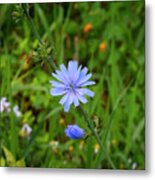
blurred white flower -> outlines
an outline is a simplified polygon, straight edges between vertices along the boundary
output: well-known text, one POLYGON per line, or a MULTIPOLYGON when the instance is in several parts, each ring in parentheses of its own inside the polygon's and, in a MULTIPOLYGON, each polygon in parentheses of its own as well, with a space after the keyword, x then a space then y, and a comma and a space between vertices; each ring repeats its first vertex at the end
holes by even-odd
POLYGON ((54 140, 53 139, 50 143, 51 147, 53 148, 57 148, 59 144, 59 142, 54 140))
POLYGON ((20 117, 22 114, 19 109, 19 106, 17 104, 15 107, 14 105, 13 112, 17 115, 15 116, 20 117))
POLYGON ((10 112, 11 111, 10 106, 10 104, 11 103, 7 102, 7 98, 6 97, 2 97, 0 101, 0 112, 7 111, 5 112, 10 112))
POLYGON ((135 170, 137 167, 137 163, 135 161, 132 165, 132 169, 135 170))
POLYGON ((50 143, 50 145, 54 153, 57 154, 58 153, 58 149, 59 143, 58 141, 52 140, 50 143))
POLYGON ((24 124, 21 129, 20 131, 20 135, 23 137, 29 136, 31 134, 32 130, 32 129, 28 124, 24 124))

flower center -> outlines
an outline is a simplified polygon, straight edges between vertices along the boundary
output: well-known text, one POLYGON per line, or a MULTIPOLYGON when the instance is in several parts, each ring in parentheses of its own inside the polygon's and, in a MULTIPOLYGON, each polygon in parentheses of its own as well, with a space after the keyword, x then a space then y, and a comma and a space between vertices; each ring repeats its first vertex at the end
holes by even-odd
POLYGON ((71 90, 72 89, 74 89, 74 84, 72 82, 70 85, 71 90))
POLYGON ((76 85, 74 83, 70 83, 69 85, 69 89, 73 92, 75 93, 76 85))

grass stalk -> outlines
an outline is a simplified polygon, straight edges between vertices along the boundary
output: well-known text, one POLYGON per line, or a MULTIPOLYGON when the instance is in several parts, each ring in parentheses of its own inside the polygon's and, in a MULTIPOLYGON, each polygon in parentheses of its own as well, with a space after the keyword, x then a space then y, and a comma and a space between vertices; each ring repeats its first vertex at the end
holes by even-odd
POLYGON ((79 109, 85 120, 85 121, 87 124, 89 128, 93 134, 99 144, 103 151, 109 163, 113 169, 116 169, 116 167, 108 154, 105 148, 98 135, 92 126, 89 120, 88 119, 86 114, 81 106, 78 106, 79 109))

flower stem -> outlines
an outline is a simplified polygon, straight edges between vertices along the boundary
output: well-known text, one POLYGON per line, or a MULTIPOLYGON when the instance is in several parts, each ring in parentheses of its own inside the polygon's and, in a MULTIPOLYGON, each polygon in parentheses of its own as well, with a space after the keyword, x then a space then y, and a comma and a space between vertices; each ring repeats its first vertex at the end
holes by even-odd
POLYGON ((29 11, 27 5, 28 4, 22 4, 22 6, 24 10, 24 12, 27 18, 32 29, 34 34, 38 40, 40 44, 43 44, 40 36, 36 29, 32 19, 29 13, 29 11))
MULTIPOLYGON (((38 40, 41 45, 43 45, 43 43, 39 34, 38 31, 37 31, 33 21, 29 13, 28 6, 28 4, 22 4, 22 7, 27 18, 33 32, 35 36, 38 40)), ((51 63, 48 62, 50 61, 47 61, 50 67, 50 68, 55 70, 56 69, 56 65, 52 59, 51 63)))
POLYGON ((116 168, 113 162, 110 157, 106 151, 106 150, 98 135, 92 126, 88 119, 86 114, 81 106, 78 106, 79 109, 82 114, 83 115, 86 122, 91 131, 95 137, 100 146, 105 154, 106 157, 110 164, 113 169, 117 169, 116 168))

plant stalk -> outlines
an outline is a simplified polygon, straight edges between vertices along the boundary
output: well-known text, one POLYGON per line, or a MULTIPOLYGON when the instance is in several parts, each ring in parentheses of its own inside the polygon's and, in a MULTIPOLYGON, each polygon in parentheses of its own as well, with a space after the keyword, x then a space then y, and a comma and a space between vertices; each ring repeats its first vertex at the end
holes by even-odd
POLYGON ((39 34, 36 29, 32 19, 29 13, 29 11, 26 6, 28 5, 26 4, 22 4, 23 9, 26 16, 28 20, 32 30, 34 34, 38 40, 40 44, 44 44, 43 43, 39 34))
POLYGON ((86 114, 81 106, 78 106, 79 109, 81 113, 84 117, 85 121, 87 124, 89 128, 95 137, 100 146, 105 154, 106 157, 109 163, 113 169, 117 169, 116 168, 110 157, 106 151, 106 150, 101 141, 98 135, 92 126, 88 119, 86 114))
MULTIPOLYGON (((43 43, 39 34, 38 31, 37 31, 33 21, 29 13, 29 11, 27 7, 29 5, 25 4, 22 4, 22 7, 27 18, 33 32, 35 36, 38 40, 41 45, 43 45, 43 43)), ((52 61, 51 60, 51 65, 49 61, 47 61, 50 67, 50 68, 55 70, 56 68, 56 64, 52 61)))

